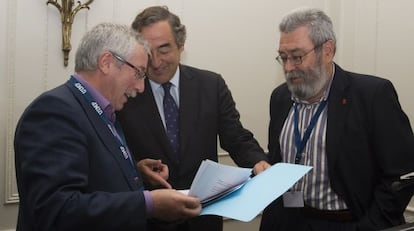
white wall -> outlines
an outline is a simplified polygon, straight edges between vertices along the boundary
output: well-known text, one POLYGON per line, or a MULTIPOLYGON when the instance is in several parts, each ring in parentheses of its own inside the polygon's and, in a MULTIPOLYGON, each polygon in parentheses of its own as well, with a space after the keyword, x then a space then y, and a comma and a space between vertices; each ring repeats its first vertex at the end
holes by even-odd
MULTIPOLYGON (((409 67, 414 53, 414 25, 409 18, 414 7, 414 1, 408 0, 389 1, 385 0, 294 0, 290 1, 274 0, 166 0, 162 1, 148 0, 95 0, 91 5, 91 10, 80 10, 74 21, 71 40, 73 49, 70 55, 68 68, 63 66, 63 56, 61 50, 61 33, 60 16, 56 8, 51 5, 46 5, 46 0, 0 0, 0 109, 0 154, 0 230, 15 228, 18 196, 15 184, 13 150, 12 146, 15 124, 27 104, 38 94, 67 80, 73 69, 74 53, 80 38, 87 29, 102 21, 112 21, 129 24, 138 12, 150 5, 166 5, 180 16, 188 31, 188 37, 183 58, 184 63, 212 70, 221 73, 232 91, 245 126, 254 132, 261 145, 266 149, 267 141, 268 109, 269 98, 272 88, 284 81, 281 69, 274 59, 278 45, 278 31, 277 26, 282 16, 288 11, 298 6, 312 6, 324 9, 333 19, 338 37, 338 49, 336 61, 346 69, 377 75, 390 79, 394 84, 399 94, 401 104, 413 124, 414 118, 414 104, 410 102, 411 89, 414 83, 409 67)), ((238 230, 244 228, 251 231, 251 224, 226 225, 238 230)))

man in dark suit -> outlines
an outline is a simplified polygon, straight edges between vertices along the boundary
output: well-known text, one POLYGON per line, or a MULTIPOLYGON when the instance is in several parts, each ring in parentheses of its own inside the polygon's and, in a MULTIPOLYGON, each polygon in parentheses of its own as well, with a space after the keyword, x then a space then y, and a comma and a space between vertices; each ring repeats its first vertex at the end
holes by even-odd
POLYGON ((378 230, 404 223, 403 213, 413 193, 413 187, 397 190, 391 186, 398 181, 401 175, 414 171, 414 137, 408 118, 402 110, 395 90, 390 81, 377 77, 353 73, 344 70, 333 62, 336 42, 331 20, 325 13, 317 9, 306 8, 292 12, 284 17, 279 27, 280 31, 279 55, 277 59, 284 69, 286 82, 274 90, 271 97, 270 108, 271 119, 269 127, 269 156, 271 163, 284 162, 308 165, 313 167, 312 171, 296 184, 280 198, 267 207, 263 214, 260 231, 280 230, 378 230))
MULTIPOLYGON (((219 136, 221 147, 229 152, 236 164, 246 167, 254 167, 254 172, 258 173, 269 167, 266 156, 251 132, 243 128, 231 94, 222 77, 215 73, 180 64, 180 56, 183 50, 186 35, 185 26, 181 24, 180 19, 166 8, 157 6, 147 8, 137 16, 132 25, 134 29, 140 32, 150 43, 152 54, 148 69, 149 79, 146 83, 147 87, 144 92, 126 104, 124 109, 118 115, 126 136, 127 142, 138 160, 146 158, 160 159, 169 166, 170 174, 169 181, 175 189, 188 189, 202 160, 207 159, 217 161, 217 136, 219 136), (164 105, 167 100, 174 105, 164 105), (174 98, 163 100, 166 96, 174 98), (163 89, 168 84, 168 90, 163 89)), ((164 223, 154 220, 152 230, 192 230, 196 231, 205 230, 222 230, 222 218, 217 216, 203 216, 177 224, 164 223)))
MULTIPOLYGON (((15 135, 15 154, 17 182, 20 199, 17 230, 146 230, 146 219, 152 217, 169 221, 197 216, 202 208, 198 199, 186 196, 181 193, 171 189, 144 191, 141 175, 136 168, 135 161, 123 139, 123 133, 115 118, 115 110, 120 110, 129 97, 133 97, 144 90, 145 71, 150 53, 148 43, 129 27, 115 24, 104 23, 96 26, 84 35, 76 54, 75 74, 64 84, 41 95, 30 104, 18 122, 15 135)), ((143 175, 170 188, 165 179, 169 169, 158 160, 145 159, 139 165, 143 175), (157 168, 159 172, 153 172, 152 168, 157 168)))

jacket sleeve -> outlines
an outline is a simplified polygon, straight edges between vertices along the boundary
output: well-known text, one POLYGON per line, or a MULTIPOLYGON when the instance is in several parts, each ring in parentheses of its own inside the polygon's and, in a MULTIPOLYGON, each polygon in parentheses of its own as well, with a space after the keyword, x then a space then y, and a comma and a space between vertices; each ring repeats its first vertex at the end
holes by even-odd
POLYGON ((240 115, 236 108, 235 104, 230 91, 222 78, 220 76, 217 83, 219 98, 218 96, 219 102, 219 136, 221 147, 228 152, 237 165, 244 167, 253 167, 254 164, 262 160, 268 161, 267 157, 257 141, 251 132, 243 127, 240 121, 240 115))

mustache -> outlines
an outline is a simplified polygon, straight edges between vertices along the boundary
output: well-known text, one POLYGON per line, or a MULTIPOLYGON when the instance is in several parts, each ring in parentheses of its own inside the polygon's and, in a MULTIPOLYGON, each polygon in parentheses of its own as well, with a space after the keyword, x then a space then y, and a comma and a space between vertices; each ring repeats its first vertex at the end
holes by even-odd
POLYGON ((305 80, 305 82, 307 78, 308 78, 306 73, 304 71, 298 70, 294 70, 296 71, 290 71, 292 72, 285 73, 285 76, 286 82, 292 82, 292 79, 296 78, 300 78, 305 80))
POLYGON ((128 97, 126 98, 135 98, 137 94, 137 92, 136 91, 132 91, 124 94, 128 97))
POLYGON ((306 75, 304 71, 298 70, 294 70, 296 71, 292 71, 285 74, 286 78, 286 80, 291 80, 293 78, 306 78, 306 75))

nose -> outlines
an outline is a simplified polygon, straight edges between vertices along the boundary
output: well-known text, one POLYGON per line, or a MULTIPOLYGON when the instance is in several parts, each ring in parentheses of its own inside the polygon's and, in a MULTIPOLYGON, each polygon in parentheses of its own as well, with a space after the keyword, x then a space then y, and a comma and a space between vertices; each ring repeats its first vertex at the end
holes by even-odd
POLYGON ((137 91, 137 92, 142 93, 144 91, 145 87, 145 79, 139 79, 136 81, 135 88, 137 91))
POLYGON ((288 59, 287 60, 284 64, 283 62, 283 68, 286 73, 287 73, 296 69, 296 65, 294 64, 292 60, 288 59))
POLYGON ((160 66, 161 62, 161 55, 157 53, 159 52, 154 51, 156 52, 152 52, 152 56, 150 62, 149 62, 151 66, 151 67, 156 68, 158 68, 160 66))

